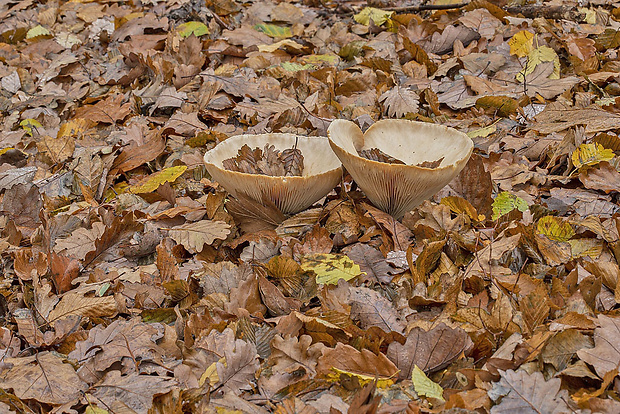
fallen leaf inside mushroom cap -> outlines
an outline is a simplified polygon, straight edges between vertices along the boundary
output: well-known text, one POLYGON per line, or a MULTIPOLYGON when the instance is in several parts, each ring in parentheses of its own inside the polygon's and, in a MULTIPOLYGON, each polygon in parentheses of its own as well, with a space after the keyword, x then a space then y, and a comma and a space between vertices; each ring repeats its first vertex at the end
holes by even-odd
POLYGON ((374 161, 391 164, 405 164, 404 162, 389 155, 377 148, 370 148, 372 149, 367 149, 359 151, 359 155, 364 158, 374 161))
POLYGON ((225 169, 238 172, 271 176, 301 176, 304 168, 304 158, 300 150, 295 147, 281 151, 277 149, 272 145, 266 144, 263 151, 258 147, 251 149, 246 143, 238 151, 238 156, 223 160, 222 164, 225 169))
POLYGON ((441 157, 440 159, 433 161, 425 161, 417 164, 416 166, 426 168, 437 168, 441 163, 445 157, 441 157))
MULTIPOLYGON (((372 148, 359 151, 359 155, 364 158, 374 161, 391 164, 398 164, 405 165, 405 162, 402 161, 385 153, 377 148, 372 148)), ((417 164, 415 166, 426 168, 437 168, 441 163, 445 157, 441 157, 440 159, 433 161, 424 161, 417 164)))

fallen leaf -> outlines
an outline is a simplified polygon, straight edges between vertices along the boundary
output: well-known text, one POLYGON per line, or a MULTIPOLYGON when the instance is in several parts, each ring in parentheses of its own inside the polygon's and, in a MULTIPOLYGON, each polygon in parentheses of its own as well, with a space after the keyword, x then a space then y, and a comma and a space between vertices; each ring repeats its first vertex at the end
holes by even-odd
POLYGON ((602 377, 609 372, 618 369, 620 358, 620 350, 617 345, 619 343, 620 329, 620 319, 599 314, 598 319, 600 326, 594 330, 594 339, 595 347, 590 349, 582 349, 577 351, 577 355, 584 361, 593 366, 599 376, 602 377))
POLYGON ((412 379, 413 385, 417 394, 431 398, 437 399, 441 401, 445 401, 443 398, 443 391, 442 387, 438 384, 429 379, 424 372, 415 364, 412 374, 412 379))
POLYGON ((314 254, 312 255, 304 256, 302 260, 301 267, 306 271, 313 271, 316 275, 316 280, 317 284, 337 284, 340 279, 347 281, 352 279, 362 274, 360 266, 356 264, 349 258, 345 255, 331 254, 314 254))
POLYGON ((397 342, 391 343, 388 348, 387 356, 400 369, 399 377, 404 379, 411 377, 414 367, 418 367, 427 373, 432 373, 445 367, 464 353, 466 353, 473 347, 473 343, 465 331, 461 329, 452 329, 442 323, 427 332, 420 328, 415 328, 410 331, 404 345, 397 342))
POLYGON ((620 188, 620 173, 607 162, 601 161, 598 166, 598 168, 586 169, 579 174, 579 178, 586 188, 608 192, 617 192, 620 188))
POLYGON ((323 348, 321 357, 318 359, 317 372, 319 375, 323 375, 337 379, 343 374, 357 377, 361 384, 366 384, 376 380, 378 387, 383 387, 394 382, 398 371, 397 367, 388 359, 382 354, 377 355, 366 349, 359 351, 352 347, 338 342, 335 348, 323 348))
POLYGON ((582 144, 572 153, 571 158, 574 167, 578 169, 584 166, 591 166, 596 165, 603 161, 611 161, 615 156, 614 152, 609 149, 605 149, 601 144, 595 143, 585 143, 587 144, 582 144))
POLYGON ((360 322, 362 329, 366 330, 372 326, 380 327, 385 333, 394 332, 403 333, 406 326, 397 310, 389 300, 378 292, 364 287, 352 288, 350 292, 351 318, 360 322))
POLYGON ((519 211, 524 212, 528 209, 528 205, 524 200, 519 197, 512 194, 504 191, 497 195, 493 202, 492 206, 493 212, 492 219, 496 220, 504 215, 509 213, 515 209, 519 211))
POLYGON ((187 166, 178 166, 164 169, 148 176, 136 184, 129 187, 129 191, 135 194, 150 193, 156 190, 161 185, 168 182, 172 183, 187 170, 187 166))
POLYGON ((520 412, 530 412, 551 413, 570 412, 566 402, 565 391, 560 391, 561 380, 557 378, 553 378, 548 381, 544 380, 543 376, 540 372, 536 372, 529 374, 525 371, 517 371, 509 370, 504 372, 500 372, 501 377, 500 381, 493 384, 493 388, 488 392, 492 400, 499 401, 499 404, 491 408, 491 413, 520 412))
POLYGON ((184 224, 170 229, 170 237, 178 243, 183 245, 189 252, 198 253, 202 251, 205 245, 211 245, 217 239, 224 240, 230 232, 230 226, 224 222, 220 221, 202 220, 197 222, 184 224))
POLYGON ((387 22, 390 18, 394 12, 390 11, 385 11, 377 8, 371 7, 365 7, 361 11, 353 16, 355 21, 361 24, 369 26, 371 19, 375 25, 380 26, 387 22))
POLYGON ((410 113, 417 113, 419 105, 419 96, 414 92, 404 87, 396 86, 387 91, 379 97, 379 102, 382 102, 385 108, 385 113, 390 117, 400 118, 410 113))
POLYGON ((107 410, 117 412, 129 409, 137 413, 147 413, 153 406, 153 400, 155 396, 166 394, 178 385, 176 379, 159 376, 141 375, 134 373, 124 376, 117 370, 112 370, 106 374, 100 382, 94 385, 94 390, 87 394, 86 398, 93 403, 103 403, 107 410))
POLYGON ((12 389, 14 394, 21 399, 38 401, 42 403, 57 405, 76 402, 81 397, 88 386, 77 374, 71 364, 64 363, 63 359, 53 353, 45 351, 37 353, 32 356, 17 358, 5 358, 4 362, 12 365, 9 369, 4 371, 0 376, 0 386, 5 390, 12 389))

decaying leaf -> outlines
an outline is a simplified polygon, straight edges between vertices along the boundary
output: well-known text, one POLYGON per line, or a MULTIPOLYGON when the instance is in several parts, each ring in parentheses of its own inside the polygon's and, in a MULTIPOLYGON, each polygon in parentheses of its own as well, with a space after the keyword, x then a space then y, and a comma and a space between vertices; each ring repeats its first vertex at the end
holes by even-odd
POLYGON ((535 413, 619 413, 620 195, 620 36, 618 3, 603 0, 575 3, 471 0, 464 5, 452 0, 402 2, 181 0, 171 1, 10 1, 0 2, 0 306, 0 412, 109 413, 361 414, 434 412, 535 413))

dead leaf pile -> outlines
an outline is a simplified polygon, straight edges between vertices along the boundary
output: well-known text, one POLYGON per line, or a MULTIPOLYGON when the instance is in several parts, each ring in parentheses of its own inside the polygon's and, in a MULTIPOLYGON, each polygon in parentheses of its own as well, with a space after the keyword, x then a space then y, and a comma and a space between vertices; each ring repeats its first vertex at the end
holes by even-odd
MULTIPOLYGON (((396 2, 235 0, 57 1, 8 0, 0 3, 0 400, 0 413, 267 413, 346 414, 469 412, 620 413, 620 64, 619 7, 611 1, 542 1, 519 5, 500 0, 396 2), (231 136, 266 133, 325 136, 332 119, 352 119, 364 130, 381 118, 401 118, 450 126, 470 135, 476 149, 465 169, 446 187, 398 221, 372 205, 346 172, 336 189, 310 208, 289 217, 271 202, 232 197, 206 173, 203 154, 231 136)), ((245 146, 224 167, 237 172, 287 177, 303 174, 305 161, 299 149, 245 146)), ((370 160, 401 165, 411 147, 390 155, 371 147, 359 154, 370 160)), ((449 163, 441 159, 417 165, 430 170, 449 163)))

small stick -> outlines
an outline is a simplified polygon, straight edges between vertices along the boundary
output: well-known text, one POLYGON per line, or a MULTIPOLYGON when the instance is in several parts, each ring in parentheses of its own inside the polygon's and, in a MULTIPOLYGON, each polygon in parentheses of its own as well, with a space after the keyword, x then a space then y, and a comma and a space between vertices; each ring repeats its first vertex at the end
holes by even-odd
POLYGON ((427 5, 410 6, 394 7, 387 7, 382 9, 388 11, 393 11, 398 13, 407 12, 415 12, 429 10, 445 10, 456 9, 464 7, 470 3, 457 3, 459 4, 437 5, 431 5, 433 4, 427 5))

